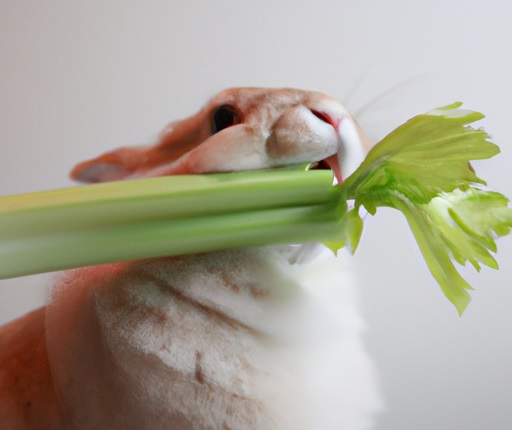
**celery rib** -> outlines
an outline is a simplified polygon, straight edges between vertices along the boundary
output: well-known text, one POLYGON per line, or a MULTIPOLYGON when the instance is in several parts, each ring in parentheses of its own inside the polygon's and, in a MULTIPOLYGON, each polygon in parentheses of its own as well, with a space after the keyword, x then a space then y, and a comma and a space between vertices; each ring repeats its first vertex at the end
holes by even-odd
POLYGON ((332 171, 312 171, 305 175, 303 171, 276 170, 261 172, 175 176, 107 183, 2 197, 0 201, 0 239, 28 237, 42 233, 53 234, 67 230, 74 231, 90 228, 98 228, 108 225, 116 226, 125 223, 131 223, 143 220, 201 216, 285 207, 314 205, 333 201, 332 171))
POLYGON ((158 257, 201 252, 237 247, 326 240, 336 235, 338 219, 337 208, 340 193, 332 185, 332 172, 326 171, 299 172, 278 171, 257 175, 245 173, 162 178, 99 185, 101 198, 88 186, 48 192, 6 197, 0 200, 0 277, 4 278, 124 260, 158 257), (164 187, 162 191, 154 192, 160 186, 164 187))

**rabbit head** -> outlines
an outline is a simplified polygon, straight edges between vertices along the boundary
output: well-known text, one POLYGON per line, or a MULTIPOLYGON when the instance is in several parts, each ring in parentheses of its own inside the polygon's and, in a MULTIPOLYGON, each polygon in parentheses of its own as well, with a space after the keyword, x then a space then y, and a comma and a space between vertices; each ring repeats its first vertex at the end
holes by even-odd
POLYGON ((369 146, 368 140, 346 108, 336 100, 322 93, 290 89, 244 88, 232 88, 217 94, 196 114, 188 118, 172 123, 164 129, 155 145, 121 148, 76 165, 70 176, 81 182, 101 182, 141 177, 250 170, 285 166, 301 163, 317 162, 316 167, 333 169, 338 181, 349 175, 362 160, 369 146))

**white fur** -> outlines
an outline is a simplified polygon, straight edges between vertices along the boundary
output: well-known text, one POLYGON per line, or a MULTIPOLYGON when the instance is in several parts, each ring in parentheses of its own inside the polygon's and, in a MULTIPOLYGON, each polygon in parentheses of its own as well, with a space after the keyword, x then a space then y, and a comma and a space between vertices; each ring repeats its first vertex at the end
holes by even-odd
POLYGON ((80 279, 88 278, 90 269, 77 270, 55 292, 48 319, 49 343, 52 361, 59 364, 55 369, 55 377, 65 392, 64 400, 79 428, 110 428, 137 429, 151 421, 151 429, 317 429, 357 430, 367 428, 379 405, 372 364, 363 346, 361 334, 362 329, 352 277, 338 258, 328 254, 310 262, 290 262, 281 247, 243 249, 138 263, 111 278, 101 278, 102 285, 80 284, 80 279), (62 321, 77 328, 79 332, 62 333, 62 321), (72 351, 56 347, 64 342, 73 345, 72 351), (108 408, 97 408, 101 399, 108 403, 108 408), (94 338, 89 334, 90 327, 97 327, 94 338), (69 288, 76 290, 70 301, 69 288))

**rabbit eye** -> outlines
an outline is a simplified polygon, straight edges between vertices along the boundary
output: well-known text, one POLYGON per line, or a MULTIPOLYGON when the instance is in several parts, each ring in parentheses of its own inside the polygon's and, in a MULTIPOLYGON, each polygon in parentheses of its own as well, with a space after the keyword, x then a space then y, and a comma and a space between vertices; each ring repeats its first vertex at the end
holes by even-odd
POLYGON ((240 123, 240 118, 236 110, 232 107, 227 105, 223 105, 216 110, 213 115, 213 133, 216 133, 224 129, 229 127, 240 123))

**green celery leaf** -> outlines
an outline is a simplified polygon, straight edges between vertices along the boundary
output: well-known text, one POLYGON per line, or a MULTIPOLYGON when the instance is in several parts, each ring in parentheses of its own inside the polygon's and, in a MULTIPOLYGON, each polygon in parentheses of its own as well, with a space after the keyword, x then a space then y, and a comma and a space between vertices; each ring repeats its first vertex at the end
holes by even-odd
POLYGON ((502 194, 469 187, 466 191, 456 190, 450 193, 443 193, 424 205, 414 205, 406 198, 396 207, 404 213, 429 268, 445 295, 456 307, 461 315, 469 302, 470 297, 466 290, 473 289, 459 274, 453 264, 453 260, 463 265, 468 261, 479 271, 481 263, 498 270, 498 265, 489 251, 496 252, 495 236, 502 236, 508 234, 512 225, 512 211, 508 206, 509 201, 502 194))
MULTIPOLYGON (((484 117, 481 113, 460 109, 461 103, 454 103, 415 117, 389 134, 372 149, 360 166, 342 185, 348 199, 355 199, 355 209, 349 213, 358 217, 358 207, 363 206, 373 215, 380 206, 392 207, 402 212, 406 218, 429 268, 445 295, 455 306, 461 314, 471 299, 467 291, 471 287, 456 270, 453 261, 463 265, 468 261, 479 271, 481 263, 493 268, 499 268, 491 253, 497 249, 494 237, 508 234, 512 225, 512 209, 508 206, 509 200, 499 193, 482 190, 478 184, 486 184, 471 169, 469 161, 489 158, 499 153, 499 148, 488 140, 489 136, 482 129, 476 129, 468 125, 484 117)), ((361 233, 361 227, 352 220, 350 224, 356 226, 355 231, 346 242, 354 251, 361 233)))
POLYGON ((468 166, 468 161, 489 158, 499 153, 499 147, 487 140, 489 136, 483 131, 466 125, 484 117, 480 113, 459 109, 461 102, 439 108, 413 118, 389 134, 372 149, 358 169, 345 182, 348 197, 357 199, 372 215, 378 206, 389 206, 394 207, 393 194, 397 192, 405 196, 415 204, 425 204, 442 191, 448 192, 475 183, 484 183, 468 166))

